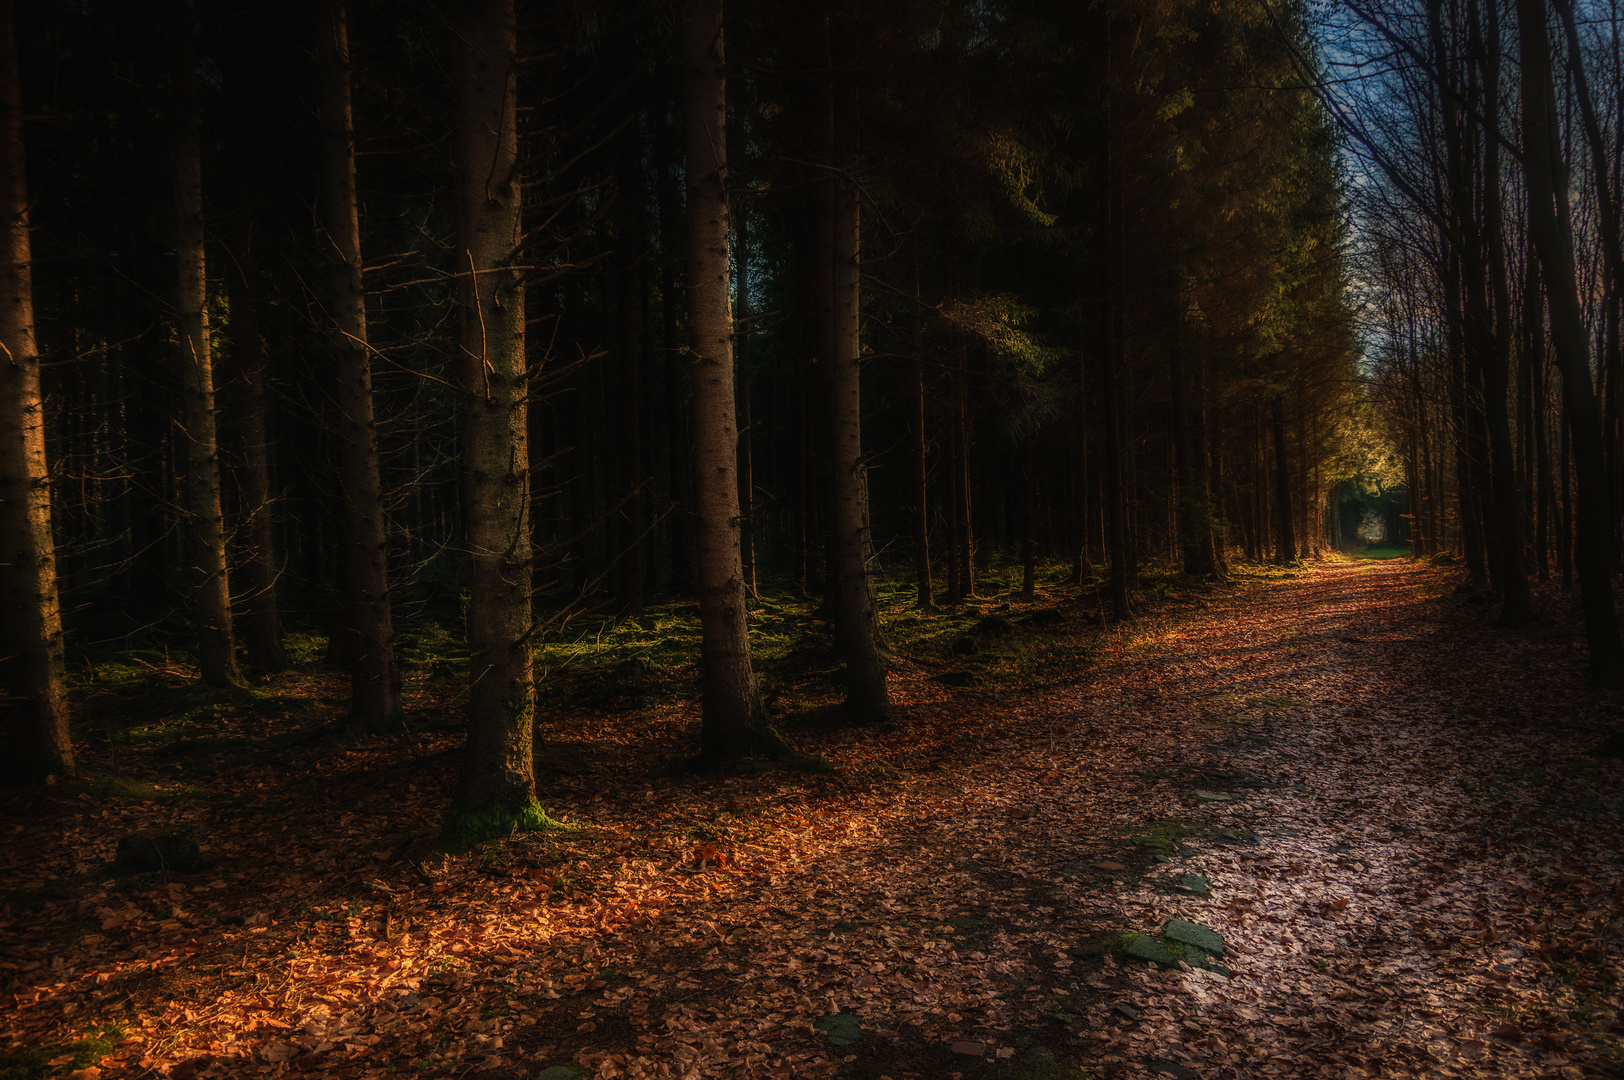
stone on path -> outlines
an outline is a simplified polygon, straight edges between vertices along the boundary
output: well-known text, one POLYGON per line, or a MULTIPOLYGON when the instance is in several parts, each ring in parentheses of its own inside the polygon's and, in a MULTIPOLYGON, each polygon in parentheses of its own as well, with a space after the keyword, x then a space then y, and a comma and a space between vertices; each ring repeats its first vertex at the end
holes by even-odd
POLYGON ((1184 920, 1170 919, 1164 931, 1164 936, 1171 940, 1196 947, 1207 953, 1217 956, 1224 956, 1224 943, 1222 937, 1211 929, 1184 920))
POLYGON ((969 1041, 959 1041, 952 1044, 951 1049, 952 1053, 970 1056, 982 1056, 985 1051, 985 1044, 981 1042, 969 1041))
POLYGON ((1210 881, 1201 875, 1186 875, 1181 878, 1181 888, 1199 898, 1210 898, 1212 894, 1210 881))
POLYGON ((1125 949, 1125 954, 1131 957, 1168 966, 1175 964, 1178 958, 1160 942, 1153 937, 1141 934, 1135 936, 1125 949))
POLYGON ((1215 792, 1195 790, 1190 793, 1197 803, 1217 803, 1243 800, 1245 796, 1237 792, 1215 792))

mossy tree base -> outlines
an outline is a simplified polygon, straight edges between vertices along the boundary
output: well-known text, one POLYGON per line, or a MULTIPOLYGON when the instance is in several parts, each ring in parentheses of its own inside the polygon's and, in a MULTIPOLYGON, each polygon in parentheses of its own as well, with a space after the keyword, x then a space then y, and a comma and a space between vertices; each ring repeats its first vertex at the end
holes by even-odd
POLYGON ((462 852, 488 840, 506 837, 516 833, 568 828, 564 824, 552 819, 534 799, 527 803, 499 803, 474 806, 455 803, 449 808, 434 846, 438 850, 446 852, 462 852))

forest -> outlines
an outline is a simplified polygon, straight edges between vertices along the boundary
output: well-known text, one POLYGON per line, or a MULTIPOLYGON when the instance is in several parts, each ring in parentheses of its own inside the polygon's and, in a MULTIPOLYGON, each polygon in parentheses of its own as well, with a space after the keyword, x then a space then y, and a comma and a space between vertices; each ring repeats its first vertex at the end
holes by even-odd
POLYGON ((551 0, 0 0, 0 830, 0 1076, 440 1075, 657 1077, 1624 1076, 1623 650, 1617 592, 1624 555, 1624 12, 1616 0, 828 0, 802 3, 551 0))

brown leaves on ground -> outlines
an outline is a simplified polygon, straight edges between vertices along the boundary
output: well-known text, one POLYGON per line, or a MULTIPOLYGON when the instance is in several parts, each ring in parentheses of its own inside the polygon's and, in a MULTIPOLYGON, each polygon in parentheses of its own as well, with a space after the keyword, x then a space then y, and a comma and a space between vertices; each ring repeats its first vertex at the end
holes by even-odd
MULTIPOLYGON (((1615 697, 1584 686, 1573 614, 1559 597, 1533 629, 1506 634, 1451 599, 1443 571, 1411 565, 1331 563, 1295 580, 1246 586, 1105 638, 1099 667, 1054 676, 1045 688, 954 696, 906 665, 898 677, 899 732, 784 728, 801 747, 832 759, 838 773, 691 778, 662 763, 691 739, 691 700, 591 717, 554 714, 542 728, 537 760, 547 807, 579 829, 517 837, 456 859, 423 854, 454 770, 455 731, 343 747, 316 742, 267 748, 262 709, 222 707, 219 746, 185 768, 117 742, 91 746, 87 759, 152 776, 137 793, 64 785, 8 806, 4 1040, 17 1070, 34 1049, 40 1071, 193 1077, 257 1074, 523 1076, 568 1063, 600 1076, 1054 1076, 1187 1069, 1199 1076, 1580 1076, 1619 1066, 1620 763, 1585 757, 1615 697), (104 879, 94 874, 122 833, 154 824, 190 824, 218 865, 205 875, 104 879), (1133 964, 1113 948, 1122 931, 1156 931, 1173 916, 1217 929, 1234 975, 1133 964), (1210 900, 1181 885, 1193 873, 1211 882, 1210 900)), ((338 686, 304 674, 276 688, 337 704, 338 686)))

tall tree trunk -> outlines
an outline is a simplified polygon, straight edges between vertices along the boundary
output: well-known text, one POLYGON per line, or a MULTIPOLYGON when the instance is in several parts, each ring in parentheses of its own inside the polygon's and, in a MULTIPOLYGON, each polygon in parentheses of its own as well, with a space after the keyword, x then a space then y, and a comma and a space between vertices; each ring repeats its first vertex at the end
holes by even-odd
MULTIPOLYGON (((1527 575, 1522 496, 1519 489, 1508 405, 1513 332, 1503 229, 1499 150, 1499 49, 1473 50, 1485 56, 1486 115, 1496 119, 1484 142, 1484 216, 1494 316, 1494 333, 1482 355, 1485 396, 1501 566, 1502 620, 1516 626, 1533 619, 1533 601, 1527 575)), ((1489 0, 1489 40, 1499 41, 1498 1, 1489 0)))
POLYGON ((1131 616, 1128 594, 1130 560, 1123 483, 1123 428, 1117 383, 1124 355, 1122 267, 1121 172, 1113 126, 1117 121, 1113 65, 1113 46, 1110 15, 1102 13, 1102 70, 1104 107, 1101 135, 1100 235, 1103 251, 1098 273, 1101 348, 1099 390, 1102 403, 1103 481, 1102 490, 1109 572, 1108 590, 1112 617, 1120 621, 1131 616))
POLYGON ((777 756, 784 745, 768 722, 758 696, 752 667, 740 554, 736 415, 732 348, 733 328, 729 282, 729 229, 724 152, 727 143, 722 0, 688 0, 682 33, 685 82, 688 298, 693 344, 693 380, 702 680, 701 761, 717 763, 761 752, 777 756))
POLYGON ((646 546, 644 537, 641 364, 642 262, 643 243, 641 146, 634 123, 622 134, 618 148, 617 177, 621 200, 618 210, 618 264, 615 276, 618 290, 619 340, 616 350, 617 384, 613 405, 618 431, 616 451, 619 457, 619 537, 615 547, 616 606, 623 616, 642 612, 646 546))
POLYGON ((458 784, 446 816, 441 842, 455 848, 516 829, 545 827, 549 822, 536 802, 533 774, 534 701, 532 676, 530 547, 525 292, 523 273, 512 266, 521 232, 521 190, 518 159, 516 22, 514 0, 470 0, 459 7, 452 33, 456 105, 453 154, 456 167, 462 464, 465 528, 470 554, 467 628, 469 647, 468 733, 458 784))
POLYGON ((832 276, 831 351, 826 375, 830 415, 830 563, 836 649, 847 664, 846 719, 858 723, 882 723, 891 718, 885 664, 881 649, 872 565, 867 478, 861 447, 860 215, 855 173, 858 167, 858 94, 849 72, 856 54, 856 34, 848 4, 835 3, 830 20, 831 56, 828 83, 830 119, 829 163, 837 176, 830 201, 831 264, 816 269, 832 276))
POLYGON ((1558 214, 1557 198, 1566 199, 1567 183, 1557 184, 1561 170, 1552 120, 1555 111, 1544 0, 1517 0, 1522 79, 1523 161, 1528 190, 1529 231, 1543 267, 1557 361, 1562 374, 1564 407, 1571 430, 1578 497, 1577 566, 1586 625, 1592 679, 1602 686, 1624 686, 1624 641, 1620 638, 1612 578, 1612 501, 1607 490, 1599 412, 1590 373, 1587 345, 1575 275, 1571 235, 1565 216, 1558 214))
POLYGON ((351 703, 347 726, 352 731, 380 731, 395 727, 401 720, 400 681, 394 658, 392 611, 388 577, 387 529, 383 502, 371 376, 355 176, 355 146, 351 102, 346 0, 328 0, 319 34, 324 138, 324 195, 334 340, 333 402, 337 413, 338 461, 342 496, 339 508, 343 541, 340 551, 340 585, 346 611, 341 630, 350 637, 350 647, 342 652, 350 663, 351 703))
POLYGON ((741 519, 740 537, 742 574, 746 592, 751 597, 758 596, 757 587, 753 519, 754 485, 752 414, 751 329, 748 294, 750 286, 748 216, 742 209, 732 218, 735 236, 738 307, 738 328, 735 360, 736 374, 736 406, 738 437, 738 476, 741 519))
POLYGON ((668 518, 672 585, 680 588, 695 583, 692 502, 689 489, 693 465, 684 419, 687 364, 683 360, 679 314, 685 299, 678 295, 685 291, 678 279, 679 262, 675 254, 683 233, 681 209, 676 195, 679 175, 674 160, 680 135, 677 121, 662 122, 655 142, 658 204, 662 253, 660 272, 668 492, 670 507, 668 518))
POLYGON ((1184 573, 1199 580, 1217 577, 1206 470, 1204 424, 1199 420, 1203 407, 1204 387, 1200 372, 1202 362, 1199 356, 1194 358, 1196 376, 1187 381, 1184 325, 1185 313, 1178 286, 1175 281, 1169 288, 1172 307, 1168 329, 1172 420, 1177 496, 1177 531, 1184 573))
POLYGON ((1284 394, 1277 394, 1271 401, 1271 432, 1274 444, 1276 479, 1276 506, 1278 521, 1278 545, 1276 551, 1276 562, 1287 565, 1296 559, 1296 550, 1291 493, 1291 483, 1284 411, 1284 394))
POLYGON ((955 513, 958 545, 955 557, 960 588, 960 599, 975 597, 975 532, 973 524, 970 453, 972 428, 968 400, 968 384, 967 349, 962 345, 957 348, 953 387, 955 436, 957 452, 955 460, 955 513))
POLYGON ((265 376, 266 350, 260 323, 262 280, 252 246, 252 225, 245 205, 232 259, 238 272, 231 277, 231 364, 238 391, 235 407, 235 442, 241 464, 238 480, 239 516, 249 549, 241 554, 237 583, 240 589, 242 613, 238 626, 249 669, 267 674, 288 668, 276 591, 275 528, 270 473, 270 445, 267 432, 265 376))
POLYGON ((914 498, 914 553, 916 580, 917 606, 924 610, 935 610, 929 538, 929 463, 928 458, 929 444, 926 426, 926 393, 924 359, 924 337, 918 256, 915 252, 913 267, 914 303, 912 323, 908 408, 912 458, 912 483, 914 498))
POLYGON ((240 681, 236 657, 224 535, 213 365, 208 323, 195 40, 196 30, 193 0, 178 0, 175 39, 176 207, 177 214, 178 330, 183 390, 182 420, 185 436, 185 473, 182 497, 193 577, 193 601, 199 641, 198 660, 203 681, 223 687, 240 681))
POLYGON ((0 620, 0 691, 9 699, 0 731, 0 778, 26 784, 76 772, 68 725, 68 704, 64 686, 63 635, 58 597, 38 351, 34 329, 29 222, 18 53, 12 0, 0 0, 0 196, 3 200, 4 250, 0 257, 0 359, 0 602, 6 613, 0 620))
POLYGON ((1546 398, 1546 345, 1544 327, 1544 310, 1537 258, 1529 258, 1524 291, 1524 322, 1528 354, 1524 363, 1528 367, 1532 402, 1530 420, 1534 450, 1535 522, 1535 557, 1538 580, 1543 583, 1549 580, 1550 523, 1552 508, 1548 405, 1546 398))

